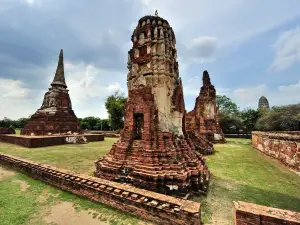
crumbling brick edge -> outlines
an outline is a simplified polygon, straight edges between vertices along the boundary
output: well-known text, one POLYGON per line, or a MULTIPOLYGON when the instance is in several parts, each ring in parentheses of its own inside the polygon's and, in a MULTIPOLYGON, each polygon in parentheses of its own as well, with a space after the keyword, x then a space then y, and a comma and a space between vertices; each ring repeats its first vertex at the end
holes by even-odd
POLYGON ((200 203, 173 197, 137 188, 127 184, 122 184, 94 177, 81 174, 77 174, 71 171, 60 169, 47 165, 37 163, 9 155, 0 153, 0 164, 19 171, 28 175, 35 179, 37 179, 61 189, 77 195, 85 197, 91 200, 105 204, 123 211, 143 218, 159 224, 184 224, 201 225, 201 220, 200 203))
POLYGON ((266 132, 256 131, 252 133, 252 146, 259 151, 268 156, 272 157, 277 160, 281 163, 296 171, 300 171, 300 157, 299 159, 300 151, 300 132, 266 132))
POLYGON ((64 135, 42 136, 36 136, 16 135, 4 134, 0 134, 0 141, 21 146, 28 148, 32 148, 43 147, 59 145, 69 144, 67 140, 68 139, 70 139, 78 137, 83 137, 89 142, 104 141, 104 135, 102 134, 91 134, 69 135, 64 135))
POLYGON ((283 224, 296 225, 300 225, 300 213, 295 212, 281 209, 268 207, 240 201, 236 201, 238 202, 234 202, 235 220, 235 225, 254 224, 268 225, 283 224))

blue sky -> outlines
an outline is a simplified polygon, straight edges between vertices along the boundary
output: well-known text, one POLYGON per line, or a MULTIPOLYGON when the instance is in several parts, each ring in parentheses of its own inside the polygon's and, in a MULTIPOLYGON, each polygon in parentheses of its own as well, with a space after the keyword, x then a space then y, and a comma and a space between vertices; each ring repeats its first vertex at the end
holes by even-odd
POLYGON ((224 94, 231 98, 242 109, 248 107, 256 108, 260 96, 265 94, 272 106, 300 103, 300 2, 296 0, 229 0, 225 1, 213 0, 107 0, 72 1, 68 0, 0 0, 0 118, 7 117, 14 119, 32 114, 41 106, 43 97, 53 78, 60 48, 64 48, 66 81, 69 89, 74 111, 78 117, 92 116, 107 117, 104 106, 105 98, 119 89, 127 93, 126 83, 127 71, 126 65, 127 53, 131 46, 130 37, 140 17, 151 14, 157 9, 160 16, 168 20, 175 32, 178 51, 179 71, 183 81, 186 109, 191 111, 202 84, 202 72, 207 69, 218 94, 224 94))

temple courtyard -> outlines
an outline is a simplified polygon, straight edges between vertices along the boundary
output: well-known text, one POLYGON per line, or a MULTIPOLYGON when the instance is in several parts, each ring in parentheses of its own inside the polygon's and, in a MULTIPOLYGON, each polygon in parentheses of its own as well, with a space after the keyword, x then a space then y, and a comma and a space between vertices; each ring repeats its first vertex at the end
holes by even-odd
MULTIPOLYGON (((215 154, 205 157, 212 176, 207 197, 195 197, 190 200, 201 202, 202 220, 205 224, 233 224, 233 208, 232 201, 244 201, 294 211, 300 211, 300 176, 272 159, 251 148, 251 140, 243 139, 228 139, 227 144, 215 144, 215 154)), ((59 190, 27 176, 0 166, 0 225, 29 224, 56 224, 60 225, 77 224, 151 224, 133 216, 103 205, 96 203, 59 190)), ((69 170, 90 175, 95 171, 94 161, 109 151, 116 138, 105 138, 105 142, 97 142, 81 145, 66 145, 50 147, 29 149, 10 144, 0 143, 0 152, 69 170)))

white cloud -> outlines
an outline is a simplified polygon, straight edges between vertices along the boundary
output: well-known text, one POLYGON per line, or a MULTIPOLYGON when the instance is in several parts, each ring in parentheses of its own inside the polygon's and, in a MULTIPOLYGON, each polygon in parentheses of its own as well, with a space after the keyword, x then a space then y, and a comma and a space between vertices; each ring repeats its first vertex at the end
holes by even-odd
POLYGON ((23 83, 19 80, 15 80, 0 78, 0 99, 7 98, 22 98, 26 97, 29 91, 28 89, 23 87, 23 83))
POLYGON ((215 60, 215 56, 214 55, 217 49, 217 38, 215 37, 205 36, 201 36, 191 40, 190 44, 186 44, 187 50, 186 54, 187 54, 186 58, 190 58, 192 62, 199 63, 211 62, 215 60))
POLYGON ((34 0, 24 0, 25 2, 26 3, 30 5, 32 5, 34 2, 34 0))
POLYGON ((18 118, 20 114, 20 112, 24 113, 25 112, 30 113, 31 103, 32 102, 25 98, 28 96, 29 90, 23 86, 23 84, 21 81, 17 80, 8 79, 0 78, 0 97, 1 101, 0 108, 0 119, 6 116, 6 117, 11 118, 18 118))
POLYGON ((259 99, 262 95, 266 96, 271 106, 278 106, 292 104, 296 104, 300 103, 300 81, 295 84, 285 85, 279 86, 273 89, 264 84, 259 85, 251 87, 239 88, 228 94, 228 95, 241 109, 250 107, 253 108, 257 108, 259 99))
POLYGON ((271 69, 278 70, 283 70, 288 68, 298 61, 300 61, 300 27, 295 27, 297 28, 286 31, 280 35, 274 46, 275 52, 275 58, 271 66, 271 69))
POLYGON ((100 69, 92 65, 82 63, 76 64, 66 61, 65 66, 65 70, 66 82, 68 87, 70 91, 70 96, 72 101, 73 109, 78 117, 95 116, 102 118, 107 118, 108 116, 106 110, 104 106, 105 100, 108 95, 112 94, 116 91, 121 90, 119 91, 124 92, 124 89, 118 80, 124 80, 125 75, 121 73, 108 71, 100 69))

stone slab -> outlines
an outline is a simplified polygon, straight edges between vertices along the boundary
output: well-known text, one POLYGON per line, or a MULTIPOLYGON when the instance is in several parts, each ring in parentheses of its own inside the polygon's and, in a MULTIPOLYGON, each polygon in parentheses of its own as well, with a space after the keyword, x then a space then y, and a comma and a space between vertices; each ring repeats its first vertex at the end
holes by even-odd
POLYGON ((74 138, 78 137, 82 137, 86 138, 87 142, 104 141, 104 135, 102 134, 85 134, 81 135, 65 135, 37 136, 15 135, 0 135, 0 141, 18 145, 29 148, 33 148, 51 146, 69 144, 74 143, 74 138))
POLYGON ((27 160, 5 154, 0 154, 0 164, 17 170, 34 178, 40 180, 63 190, 68 191, 74 194, 85 197, 91 200, 105 204, 123 211, 143 218, 159 224, 183 224, 200 225, 201 223, 200 203, 173 197, 157 193, 134 187, 128 184, 123 184, 103 179, 75 173, 71 171, 60 169, 47 165, 37 163, 27 160))
POLYGON ((239 201, 235 202, 234 201, 235 221, 235 225, 260 225, 258 224, 265 225, 277 225, 281 224, 284 225, 300 225, 300 213, 295 212, 287 210, 283 210, 281 209, 258 205, 251 203, 239 201))

